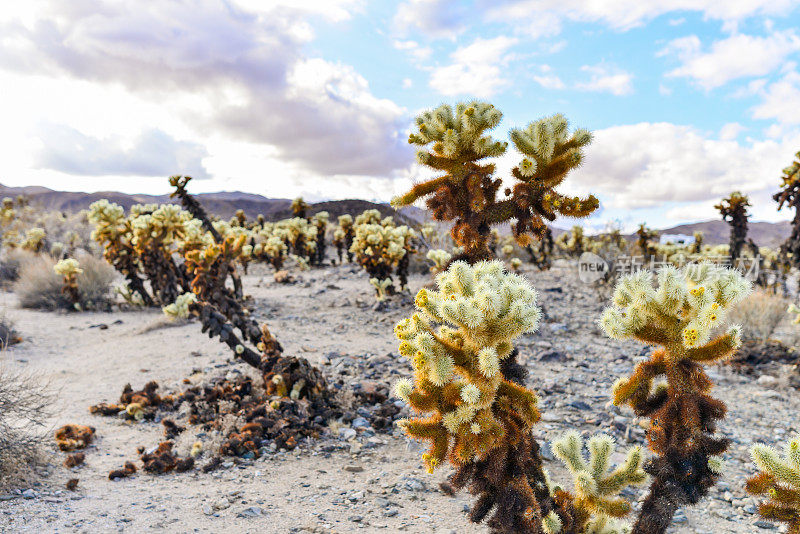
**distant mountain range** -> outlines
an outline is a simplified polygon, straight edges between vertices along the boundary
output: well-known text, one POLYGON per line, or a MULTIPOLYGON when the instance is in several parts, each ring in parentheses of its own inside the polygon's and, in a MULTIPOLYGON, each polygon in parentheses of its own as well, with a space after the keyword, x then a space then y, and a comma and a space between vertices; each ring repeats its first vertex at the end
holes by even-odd
MULTIPOLYGON (((10 187, 0 184, 0 197, 15 197, 19 195, 26 195, 34 204, 51 211, 74 212, 86 209, 95 201, 105 199, 123 206, 127 211, 133 204, 164 203, 180 203, 178 199, 173 199, 168 195, 129 194, 111 191, 105 191, 90 193, 57 191, 38 186, 18 187, 10 187)), ((291 217, 291 199, 274 199, 255 194, 235 191, 235 192, 202 193, 194 195, 209 212, 223 219, 229 219, 241 208, 249 219, 254 219, 261 213, 269 222, 291 217)), ((396 211, 387 204, 381 204, 359 199, 328 201, 312 204, 310 215, 324 210, 330 213, 332 220, 345 213, 356 215, 368 209, 377 209, 385 216, 392 215, 404 222, 419 222, 424 219, 424 210, 413 208, 396 211)))
MULTIPOLYGON (((128 210, 132 204, 178 202, 167 195, 126 194, 114 191, 89 193, 57 191, 38 186, 18 187, 8 187, 0 184, 0 197, 26 195, 36 204, 47 210, 74 212, 88 208, 91 203, 104 198, 121 205, 128 210)), ((250 219, 262 213, 267 220, 274 221, 291 216, 291 199, 272 199, 254 193, 236 192, 203 193, 194 195, 208 211, 224 219, 232 217, 241 208, 250 219)), ((378 209, 384 216, 391 215, 406 223, 411 222, 420 223, 430 219, 428 212, 420 208, 410 207, 397 211, 387 204, 357 199, 349 199, 314 203, 310 212, 328 211, 332 219, 346 213, 356 215, 367 209, 378 209)), ((729 228, 726 222, 717 220, 675 226, 658 230, 662 234, 682 234, 691 235, 696 231, 703 231, 705 243, 714 244, 728 243, 729 228)), ((779 223, 751 222, 749 226, 749 236, 760 246, 776 247, 787 239, 791 231, 789 221, 779 223)), ((565 230, 552 228, 556 236, 565 230)))

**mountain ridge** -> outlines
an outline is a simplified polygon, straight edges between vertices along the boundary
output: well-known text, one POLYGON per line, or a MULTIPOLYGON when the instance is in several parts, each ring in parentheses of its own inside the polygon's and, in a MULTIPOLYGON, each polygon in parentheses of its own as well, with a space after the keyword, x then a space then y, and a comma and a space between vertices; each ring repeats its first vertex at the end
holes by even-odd
MULTIPOLYGON (((131 205, 139 203, 177 203, 177 199, 171 199, 169 195, 128 194, 114 191, 101 191, 92 193, 59 191, 40 186, 10 187, 0 184, 0 196, 16 196, 22 194, 30 197, 31 201, 45 209, 69 212, 74 212, 88 208, 91 203, 104 198, 121 205, 127 210, 131 205)), ((221 191, 194 195, 208 211, 224 219, 232 217, 238 209, 242 209, 249 218, 254 218, 261 214, 268 220, 273 221, 291 216, 291 199, 270 198, 259 194, 236 191, 221 191)), ((379 203, 358 199, 324 201, 311 204, 311 214, 321 211, 328 211, 333 221, 337 216, 347 213, 355 215, 367 209, 378 209, 383 216, 394 215, 404 222, 422 223, 431 219, 427 211, 413 206, 396 211, 386 203, 379 203)), ((691 235, 696 231, 703 231, 705 243, 717 244, 728 243, 729 227, 722 219, 682 224, 658 230, 660 234, 682 234, 691 235)), ((791 227, 788 220, 776 223, 762 222, 749 222, 749 235, 759 246, 776 247, 785 241, 791 233, 791 227)), ((566 230, 554 227, 553 231, 556 236, 566 230)), ((635 238, 634 234, 627 234, 628 239, 635 238)))

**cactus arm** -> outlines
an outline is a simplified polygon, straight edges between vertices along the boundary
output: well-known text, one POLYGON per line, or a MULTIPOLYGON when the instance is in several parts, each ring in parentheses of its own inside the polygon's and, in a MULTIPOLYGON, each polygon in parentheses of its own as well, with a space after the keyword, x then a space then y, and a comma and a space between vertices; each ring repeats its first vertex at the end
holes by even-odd
POLYGON ((651 324, 647 324, 647 325, 639 329, 634 332, 634 337, 638 340, 646 344, 657 345, 663 345, 671 341, 668 331, 664 328, 651 324))
POLYGON ((701 347, 687 350, 687 354, 690 359, 697 362, 711 362, 720 360, 732 354, 738 348, 740 344, 734 335, 729 333, 719 336, 712 341, 701 347))
POLYGON ((448 176, 443 176, 415 184, 407 193, 393 198, 391 202, 392 206, 397 207, 409 206, 410 205, 420 198, 430 194, 437 190, 440 187, 448 182, 448 176))

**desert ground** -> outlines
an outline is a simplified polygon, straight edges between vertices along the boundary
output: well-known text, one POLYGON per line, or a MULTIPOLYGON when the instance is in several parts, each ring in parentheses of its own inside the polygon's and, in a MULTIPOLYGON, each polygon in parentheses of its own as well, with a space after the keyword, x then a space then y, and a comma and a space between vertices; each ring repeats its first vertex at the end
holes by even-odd
MULTIPOLYGON (((28 487, 0 494, 0 532, 195 532, 344 533, 348 532, 483 533, 486 527, 469 524, 465 512, 472 498, 465 492, 451 498, 438 489, 450 470, 446 466, 429 475, 422 466, 420 445, 405 438, 396 428, 382 434, 362 425, 355 405, 350 424, 334 422, 320 439, 307 441, 292 451, 273 451, 254 460, 227 460, 219 471, 152 475, 142 472, 123 480, 109 481, 108 472, 135 458, 137 446, 151 447, 161 440, 162 427, 156 422, 131 422, 89 414, 89 405, 115 401, 126 382, 137 388, 154 379, 167 391, 180 391, 183 379, 249 371, 225 346, 201 333, 197 322, 169 324, 159 310, 71 313, 21 310, 13 293, 4 292, 0 302, 25 340, 1 354, 7 368, 38 374, 57 393, 49 422, 51 429, 70 422, 95 426, 98 439, 86 450, 86 464, 72 469, 61 466, 65 456, 49 439, 46 465, 28 487), (69 478, 81 480, 75 493, 64 489, 69 478)), ((539 393, 544 420, 535 427, 536 437, 545 443, 574 428, 584 433, 607 432, 623 444, 644 444, 644 430, 629 409, 618 409, 609 403, 610 386, 617 377, 628 373, 651 350, 635 343, 608 340, 594 323, 608 300, 608 290, 580 283, 573 264, 558 261, 551 271, 541 272, 526 265, 522 270, 538 290, 545 315, 538 332, 524 336, 518 344, 529 374, 528 385, 539 393)), ((276 284, 269 270, 256 266, 243 280, 257 318, 266 321, 289 355, 303 356, 322 369, 331 384, 341 379, 347 387, 362 387, 367 382, 389 383, 412 372, 410 363, 399 356, 392 326, 413 311, 411 298, 394 298, 387 311, 373 311, 374 297, 366 275, 355 266, 346 265, 296 273, 296 284, 276 284)), ((710 368, 715 394, 729 405, 719 432, 732 440, 721 481, 698 506, 679 511, 670 533, 749 533, 779 529, 756 516, 756 500, 746 495, 743 481, 754 472, 747 449, 755 442, 775 443, 800 430, 797 420, 800 396, 789 383, 794 368, 777 365, 746 375, 728 366, 710 368)), ((554 481, 572 485, 565 471, 545 446, 546 465, 554 481)), ((416 274, 410 280, 411 294, 430 281, 430 275, 416 274)), ((633 498, 641 502, 646 488, 637 488, 633 498)))

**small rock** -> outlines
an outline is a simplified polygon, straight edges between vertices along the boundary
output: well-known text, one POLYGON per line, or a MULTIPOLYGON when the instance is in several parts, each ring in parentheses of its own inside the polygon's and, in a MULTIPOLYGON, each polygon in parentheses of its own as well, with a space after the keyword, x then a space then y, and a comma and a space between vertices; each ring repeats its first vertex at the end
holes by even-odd
POLYGON ((357 436, 357 431, 352 428, 344 428, 339 431, 339 435, 342 440, 348 441, 353 438, 357 436))
POLYGON ((257 517, 265 514, 263 509, 259 507, 248 507, 238 513, 236 517, 247 518, 257 517))
POLYGON ((757 379, 757 384, 758 384, 764 387, 775 387, 778 383, 778 379, 770 375, 764 374, 757 379))
POLYGON ((21 494, 23 498, 28 499, 32 499, 36 498, 36 493, 31 489, 26 489, 21 494))
POLYGON ((348 465, 343 468, 344 471, 354 473, 359 473, 364 471, 363 467, 359 465, 348 465))

